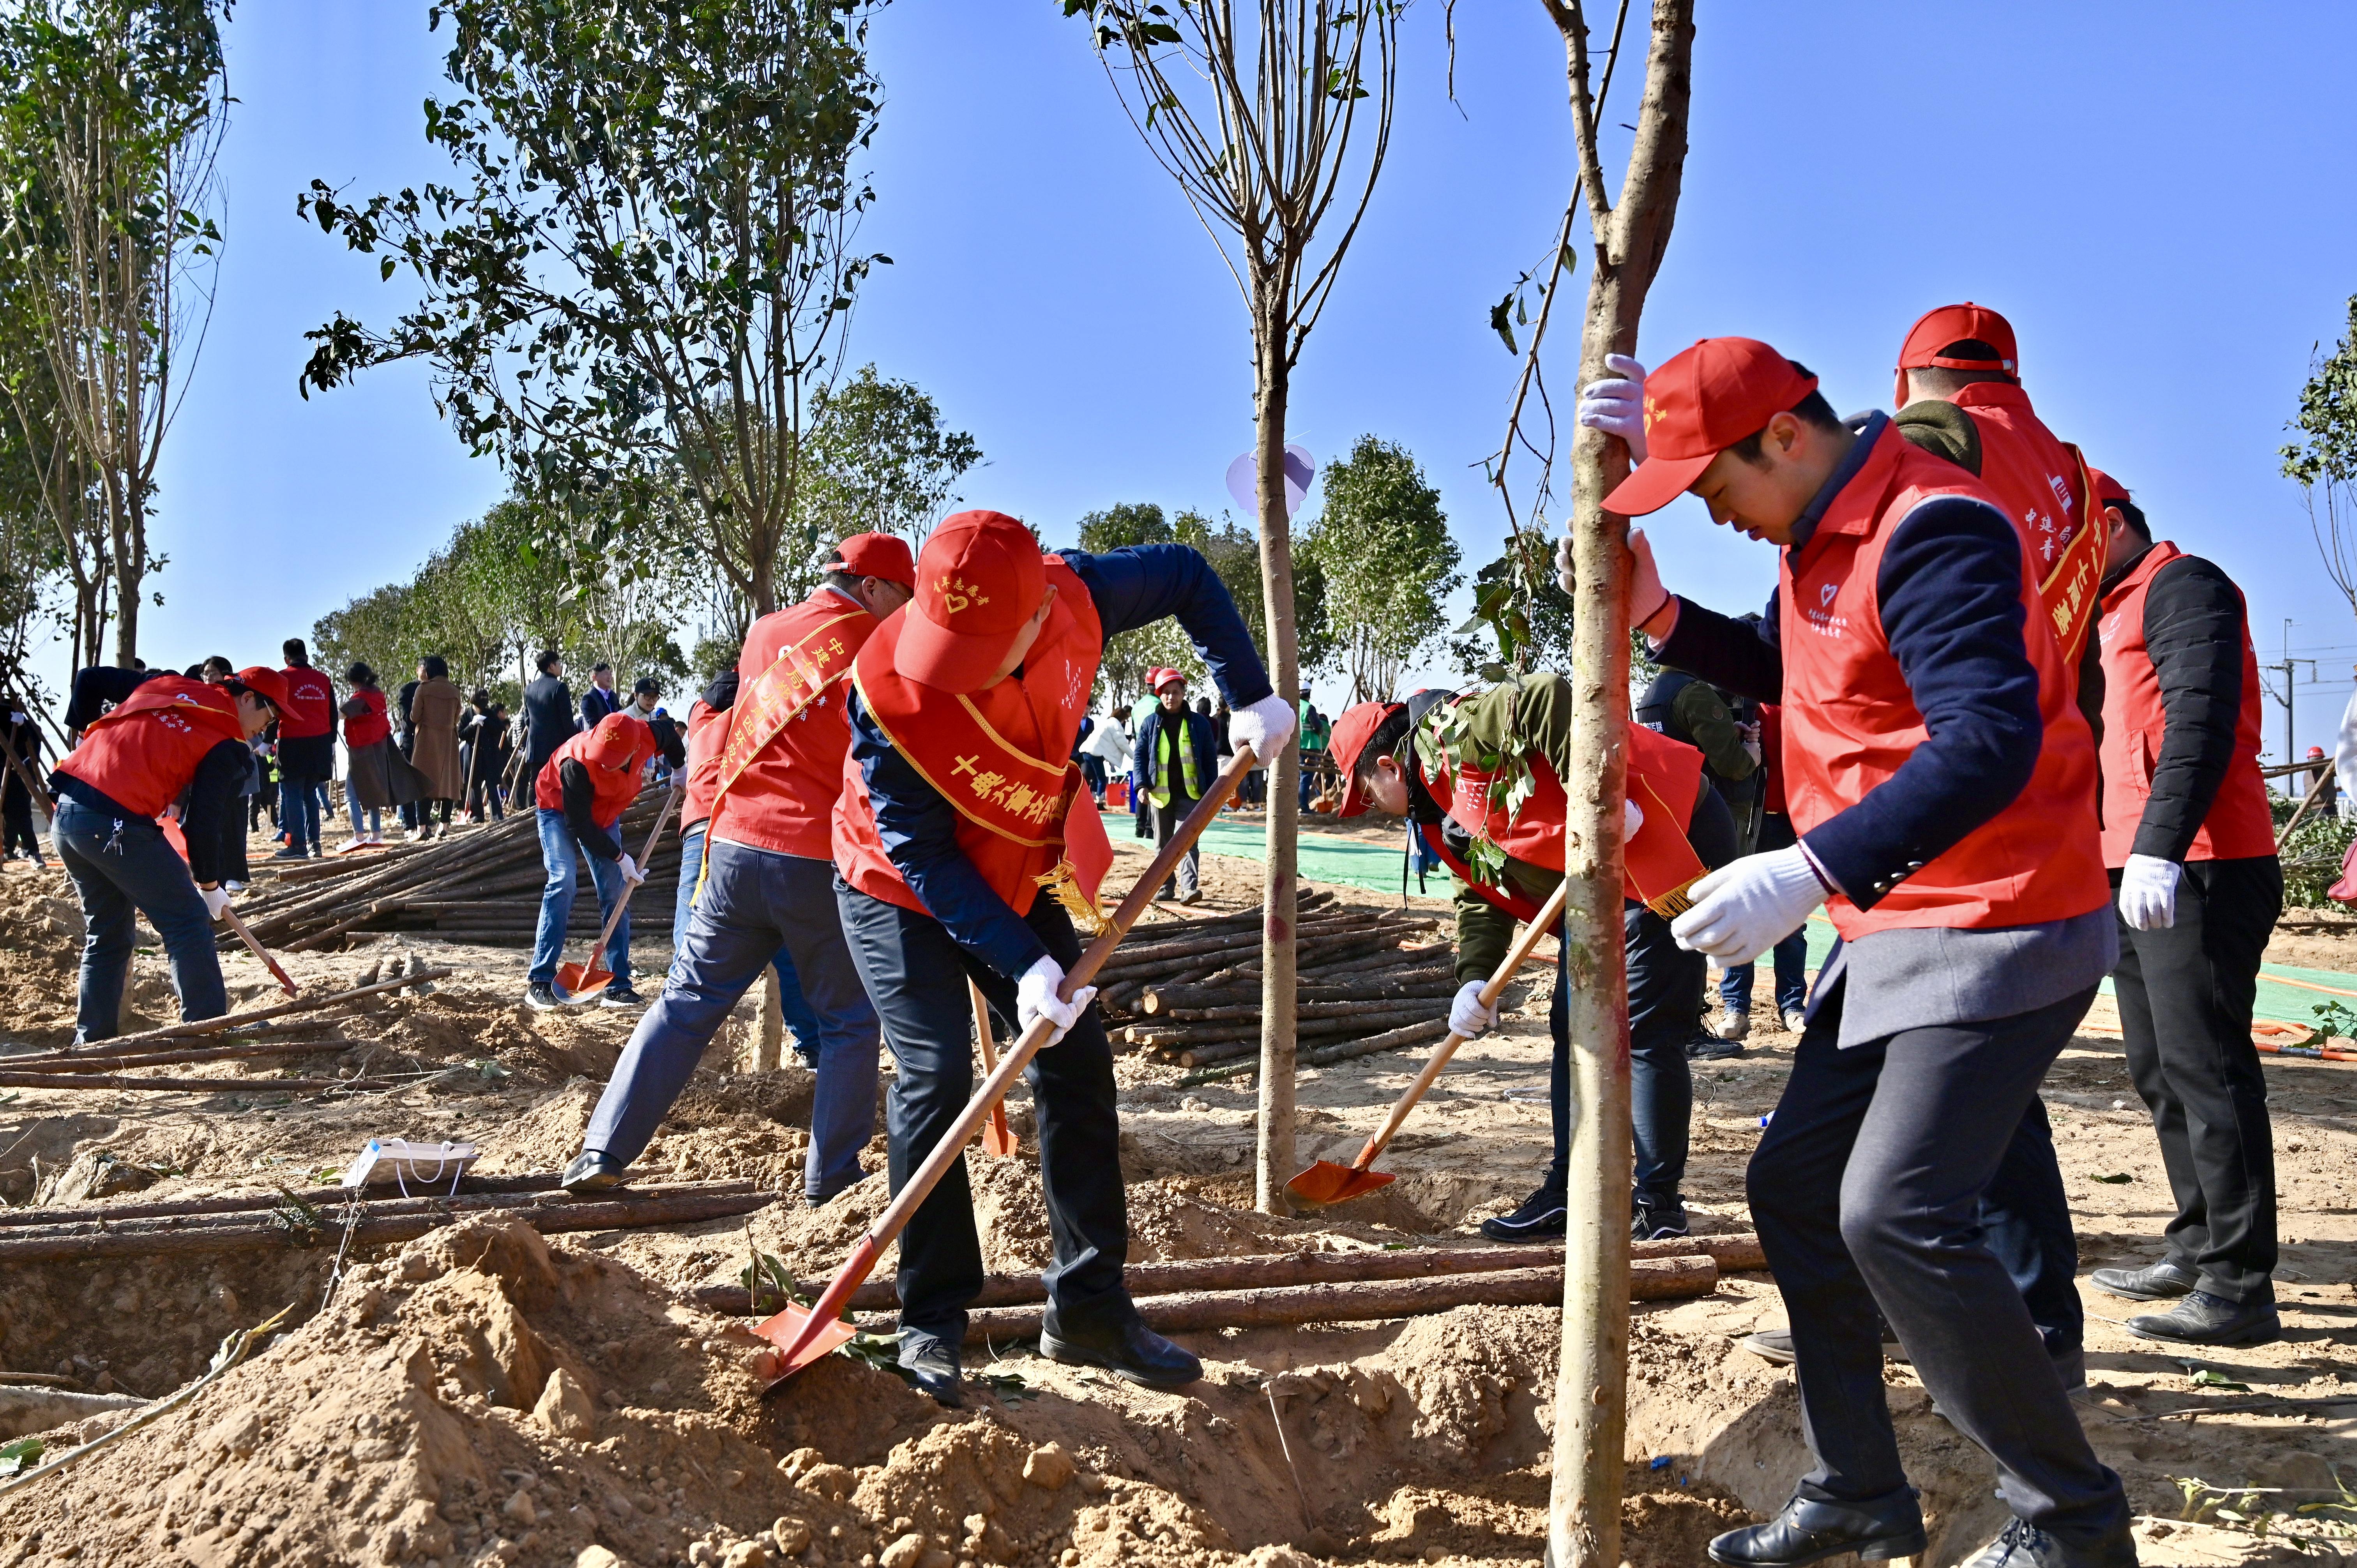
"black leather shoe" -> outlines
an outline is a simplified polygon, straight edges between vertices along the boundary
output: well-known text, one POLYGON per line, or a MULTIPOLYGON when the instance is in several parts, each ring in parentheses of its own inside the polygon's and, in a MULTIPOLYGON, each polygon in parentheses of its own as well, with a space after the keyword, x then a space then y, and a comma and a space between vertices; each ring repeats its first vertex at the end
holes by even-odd
POLYGON ((904 1330, 899 1344, 899 1363, 909 1374, 916 1387, 945 1408, 959 1409, 963 1404, 963 1374, 959 1350, 943 1337, 918 1330, 904 1330))
POLYGON ((1060 1323, 1051 1310, 1040 1337, 1041 1353, 1049 1359, 1065 1364, 1102 1367, 1142 1386, 1159 1389, 1180 1387, 1200 1380, 1203 1366, 1197 1357, 1149 1329, 1135 1316, 1125 1316, 1115 1324, 1067 1326, 1060 1323))
MULTIPOLYGON (((1791 1329, 1783 1328, 1755 1332, 1739 1342, 1742 1348, 1774 1363, 1784 1365, 1793 1364, 1796 1359, 1791 1329)), ((1882 1328, 1881 1349, 1886 1359, 1910 1364, 1910 1359, 1886 1323, 1882 1328)))
POLYGON ((2282 1338, 2282 1326, 2275 1302, 2267 1298, 2238 1303, 2197 1289, 2190 1292, 2179 1305, 2167 1314, 2142 1315, 2126 1320, 2127 1330, 2142 1337, 2201 1345, 2247 1346, 2274 1342, 2282 1338))
POLYGON ((627 1165, 600 1152, 586 1151, 576 1156, 565 1169, 560 1178, 560 1186, 568 1192, 577 1194, 608 1191, 620 1186, 627 1174, 627 1165))
POLYGON ((2126 1536, 2094 1554, 2067 1550, 2053 1537, 2018 1518, 2007 1524, 1997 1538, 1967 1559, 1959 1568, 2134 1568, 2136 1559, 2133 1537, 2126 1536))
POLYGON ((1851 1552, 1867 1561, 1915 1556, 1926 1551, 1927 1540, 1915 1491, 1904 1487, 1885 1497, 1861 1503, 1821 1502, 1794 1496, 1772 1521, 1720 1534, 1708 1544, 1708 1554, 1714 1562, 1734 1568, 1792 1568, 1851 1552))
POLYGON ((2099 1268, 2092 1272, 2091 1280, 2096 1287, 2117 1298, 2139 1301, 2179 1298, 2197 1288, 2198 1275, 2166 1261, 2136 1269, 2099 1268))
POLYGON ((1512 1243, 1564 1239, 1566 1232, 1566 1192, 1563 1186, 1549 1182, 1534 1192, 1515 1211, 1481 1221, 1480 1234, 1494 1241, 1512 1243))

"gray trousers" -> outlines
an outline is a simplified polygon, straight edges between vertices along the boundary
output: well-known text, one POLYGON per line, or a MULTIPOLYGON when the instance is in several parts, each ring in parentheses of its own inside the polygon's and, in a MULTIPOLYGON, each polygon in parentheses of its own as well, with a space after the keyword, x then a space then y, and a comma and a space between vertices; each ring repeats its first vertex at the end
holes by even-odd
MULTIPOLYGON (((1156 803, 1151 806, 1157 849, 1169 843, 1197 801, 1174 789, 1169 805, 1156 803)), ((1191 845, 1178 863, 1174 873, 1178 896, 1183 897, 1198 892, 1200 879, 1200 848, 1191 845)), ((1168 896, 1172 890, 1171 883, 1166 882, 1159 891, 1160 896, 1168 896)))
POLYGON ((805 1186, 807 1197, 823 1201, 862 1178, 858 1155, 872 1135, 878 1076, 879 1029, 877 1016, 845 944, 834 891, 833 864, 716 841, 711 845, 706 880, 658 1001, 641 1016, 589 1123, 583 1146, 628 1165, 642 1153, 730 1010, 784 946, 819 1024, 819 1055, 805 1186))

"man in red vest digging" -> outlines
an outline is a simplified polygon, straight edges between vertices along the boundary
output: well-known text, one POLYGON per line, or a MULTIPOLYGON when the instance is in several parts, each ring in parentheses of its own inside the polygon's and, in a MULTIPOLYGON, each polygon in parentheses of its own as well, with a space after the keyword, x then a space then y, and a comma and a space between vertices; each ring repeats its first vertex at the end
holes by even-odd
POLYGON ((610 1187, 644 1149, 738 998, 783 950, 818 1027, 811 1144, 805 1165, 804 1201, 816 1208, 864 1177, 858 1156, 872 1135, 877 1074, 878 1025, 834 913, 832 824, 850 739, 847 706, 852 662, 882 622, 906 603, 914 586, 914 560, 906 541, 873 532, 845 539, 823 568, 823 582, 808 599, 755 621, 737 666, 735 700, 716 719, 717 759, 707 774, 691 774, 691 794, 705 793, 701 861, 683 865, 683 886, 701 876, 694 908, 660 997, 635 1029, 563 1180, 575 1192, 610 1187))
MULTIPOLYGON (((1496 1026, 1496 1011, 1480 1007, 1479 993, 1508 952, 1516 923, 1534 918, 1562 876, 1567 800, 1560 779, 1568 764, 1572 724, 1569 683, 1544 671, 1459 701, 1446 693, 1420 693, 1405 703, 1360 703, 1334 723, 1329 747, 1345 783, 1337 813, 1346 819, 1373 808, 1408 820, 1421 839, 1460 882, 1455 902, 1460 987, 1449 1022, 1469 1037, 1496 1026), (1478 752, 1530 779, 1533 789, 1513 811, 1491 798, 1498 769, 1483 771, 1469 761, 1478 752)), ((1725 800, 1705 781, 1700 751, 1634 724, 1628 729, 1630 831, 1624 881, 1634 1153, 1631 1238, 1645 1240, 1688 1233, 1681 1188, 1687 1161, 1693 1085, 1686 1047, 1703 1006, 1706 961, 1674 942, 1668 918, 1685 908, 1684 889, 1706 871, 1735 858, 1738 835, 1725 800)), ((1537 1189, 1512 1213, 1483 1220, 1482 1234, 1503 1243, 1562 1239, 1566 1232, 1566 1175, 1571 1122, 1568 950, 1559 945, 1558 977, 1550 1015, 1552 1161, 1537 1189)))
MULTIPOLYGON (((626 714, 611 714, 593 729, 577 734, 552 753, 534 781, 537 828, 547 877, 541 904, 525 1001, 534 1010, 550 1010, 567 1004, 554 990, 577 886, 576 847, 587 857, 602 922, 610 917, 625 888, 647 877, 621 841, 619 822, 640 790, 641 768, 660 748, 656 733, 647 723, 626 714)), ((640 999, 630 985, 630 924, 626 910, 608 940, 605 964, 615 978, 600 997, 600 1004, 617 1008, 639 1005, 640 999)), ((684 762, 684 747, 672 735, 667 748, 677 750, 676 764, 684 762)))
POLYGON ((2267 1343, 2282 1337, 2271 1283, 2277 1246, 2272 1137, 2262 1070, 2250 1031, 2257 967, 2282 907, 2283 885, 2266 790, 2258 768, 2262 697, 2243 595, 2217 566, 2152 537, 2144 515, 2125 489, 2099 473, 2093 481, 2109 526, 2112 565, 2103 579, 2099 633, 2105 680, 2102 752, 2104 858, 2116 891, 2122 950, 2115 979, 2131 1074, 2153 1118, 2179 1212, 2166 1229, 2167 1256, 2146 1268, 2094 1270, 2096 1285, 2126 1300, 2178 1299, 2173 1310, 2129 1318, 2129 1330, 2146 1337, 2218 1346, 2267 1343))
MULTIPOLYGON (((1122 1282, 1128 1234, 1111 1051, 1089 987, 1066 1002, 1058 993, 1081 950, 1072 908, 1087 909, 1112 851, 1071 752, 1109 638, 1175 616, 1232 708, 1232 740, 1271 757, 1294 728, 1292 704, 1276 696, 1225 586, 1197 551, 1173 543, 1045 555, 1021 522, 993 511, 967 511, 949 518, 923 546, 913 602, 872 636, 856 663, 850 752, 834 826, 840 918, 898 1069, 888 1101, 889 1171, 895 1191, 923 1161, 974 1091, 968 979, 1017 1036, 1044 1017, 1057 1035, 1028 1069, 1054 1250, 1041 1348, 1050 1359, 1106 1367, 1135 1383, 1171 1388, 1200 1377, 1200 1361, 1145 1326, 1122 1282)), ((929 1195, 899 1238, 900 1362, 938 1402, 958 1403, 967 1306, 985 1279, 963 1159, 929 1195)))
POLYGON ((1787 798, 1800 842, 1706 875, 1674 928, 1682 942, 1733 964, 1755 959, 1823 905, 1843 940, 1822 972, 1785 1093, 1748 1172, 1749 1205, 1791 1317, 1804 1431, 1816 1462, 1778 1519, 1716 1539, 1712 1558, 1745 1568, 1782 1568, 1848 1551, 1877 1559, 1921 1553, 1927 1539, 1898 1453, 1882 1383, 1878 1305, 1946 1417, 1995 1459, 2014 1522, 1970 1562, 1974 1568, 2123 1568, 2136 1558, 2121 1480, 2095 1458, 2019 1292, 1983 1240, 1979 1208, 2046 1070, 2080 1020, 2118 950, 2092 800, 2095 748, 2021 535, 1987 487, 1906 441, 1879 413, 1852 427, 1835 416, 1807 371, 1751 338, 1710 338, 1674 357, 1644 382, 1644 460, 1604 504, 1620 515, 1649 514, 1692 490, 1718 521, 1778 547, 1779 588, 1756 629, 1665 593, 1641 533, 1630 607, 1664 662, 1781 709, 1787 798))
POLYGON ((184 1021, 220 1017, 228 1008, 212 927, 231 900, 221 887, 223 824, 244 809, 239 790, 251 773, 249 741, 285 712, 288 685, 279 671, 257 667, 242 671, 220 686, 170 675, 153 675, 136 686, 108 714, 91 722, 48 779, 57 801, 52 843, 78 894, 87 929, 79 984, 76 1044, 112 1039, 118 1032, 120 1005, 135 943, 136 916, 144 914, 163 941, 184 1021), (175 850, 156 819, 179 802, 188 858, 175 850))

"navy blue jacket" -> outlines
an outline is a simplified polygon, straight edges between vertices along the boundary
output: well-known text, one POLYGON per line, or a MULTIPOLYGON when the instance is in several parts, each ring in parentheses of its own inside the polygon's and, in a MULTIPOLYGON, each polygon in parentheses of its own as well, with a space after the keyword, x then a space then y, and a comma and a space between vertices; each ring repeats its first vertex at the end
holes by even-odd
MULTIPOLYGON (((1938 497, 1918 505, 1894 526, 1881 558, 1877 586, 1883 629, 1929 736, 1892 777, 1803 837, 1811 855, 1858 908, 1871 908, 1886 892, 2001 811, 2028 785, 2043 745, 2037 674, 2025 651, 2020 538, 2009 521, 1987 503, 1964 497, 1938 497)), ((1782 675, 1777 597, 1772 592, 1758 628, 1680 599, 1676 623, 1657 651, 1662 662, 1760 702, 1780 702, 1782 675)), ((1854 449, 1802 515, 1791 550, 1800 551, 1835 496, 1854 478, 1887 421, 1879 413, 1865 421, 1854 449)))
MULTIPOLYGON (((881 844, 911 889, 961 945, 976 952, 1003 974, 1017 978, 1049 952, 1038 936, 986 883, 956 843, 956 811, 899 754, 866 714, 854 689, 848 700, 853 751, 870 795, 881 844)), ((1272 684, 1226 587, 1200 552, 1184 545, 1153 543, 1093 555, 1069 549, 1059 553, 1089 592, 1105 639, 1175 616, 1232 708, 1269 696, 1272 684)))
MULTIPOLYGON (((1140 725, 1133 748, 1132 768, 1143 789, 1150 791, 1159 785, 1157 760, 1160 737, 1166 726, 1167 714, 1158 703, 1140 725)), ((1195 752, 1199 782, 1207 789, 1217 773, 1213 725, 1210 716, 1189 710, 1183 713, 1185 741, 1195 752)), ((1172 786, 1175 800, 1185 794, 1183 769, 1172 786)))

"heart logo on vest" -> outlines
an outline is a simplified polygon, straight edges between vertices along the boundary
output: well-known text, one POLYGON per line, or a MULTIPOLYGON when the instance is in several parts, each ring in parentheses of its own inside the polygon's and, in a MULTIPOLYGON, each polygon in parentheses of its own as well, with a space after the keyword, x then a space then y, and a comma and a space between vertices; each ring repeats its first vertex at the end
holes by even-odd
POLYGON ((1829 607, 1837 592, 1837 585, 1828 583, 1820 587, 1821 607, 1829 607))

